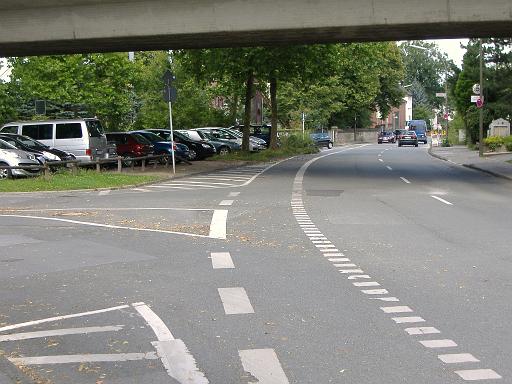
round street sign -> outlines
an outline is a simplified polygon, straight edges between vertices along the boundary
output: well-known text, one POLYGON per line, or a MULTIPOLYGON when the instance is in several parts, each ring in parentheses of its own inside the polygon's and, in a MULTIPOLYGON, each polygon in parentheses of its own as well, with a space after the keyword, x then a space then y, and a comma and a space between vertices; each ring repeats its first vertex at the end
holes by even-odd
POLYGON ((472 88, 473 94, 479 95, 481 91, 481 89, 480 84, 474 84, 472 88))

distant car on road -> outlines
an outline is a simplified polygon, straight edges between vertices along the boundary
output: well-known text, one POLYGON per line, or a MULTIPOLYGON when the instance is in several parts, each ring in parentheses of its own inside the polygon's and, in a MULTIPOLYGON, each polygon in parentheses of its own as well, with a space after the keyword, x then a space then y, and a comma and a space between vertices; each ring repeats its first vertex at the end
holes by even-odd
POLYGON ((400 130, 400 132, 397 139, 398 141, 398 146, 400 147, 404 145, 413 145, 418 148, 418 139, 416 134, 415 131, 407 130, 400 130))
POLYGON ((394 133, 390 131, 382 131, 384 132, 380 132, 378 136, 378 144, 387 143, 395 143, 396 141, 396 137, 394 133))
POLYGON ((316 133, 312 133, 311 132, 310 137, 317 146, 322 147, 326 147, 330 149, 333 148, 333 142, 329 134, 327 133, 322 132, 318 132, 316 133))

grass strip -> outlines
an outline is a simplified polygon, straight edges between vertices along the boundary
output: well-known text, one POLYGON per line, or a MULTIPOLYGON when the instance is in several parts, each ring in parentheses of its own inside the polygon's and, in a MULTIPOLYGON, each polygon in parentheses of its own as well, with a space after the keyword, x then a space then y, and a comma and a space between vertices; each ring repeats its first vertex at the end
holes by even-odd
POLYGON ((164 176, 154 175, 138 175, 107 172, 98 173, 94 171, 80 171, 76 176, 66 171, 64 172, 58 172, 50 176, 48 180, 41 176, 32 178, 14 179, 0 180, 0 192, 25 192, 75 190, 86 189, 115 188, 154 182, 164 179, 164 176))

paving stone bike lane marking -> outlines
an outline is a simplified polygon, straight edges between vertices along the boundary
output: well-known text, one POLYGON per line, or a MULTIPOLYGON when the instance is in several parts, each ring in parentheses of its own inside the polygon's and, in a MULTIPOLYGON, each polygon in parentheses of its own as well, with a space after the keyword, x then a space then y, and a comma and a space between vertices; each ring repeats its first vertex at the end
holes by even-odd
MULTIPOLYGON (((323 241, 329 245, 319 245, 312 240, 311 232, 318 236, 325 237, 310 219, 305 208, 303 198, 303 182, 305 173, 311 164, 328 156, 332 156, 358 148, 352 147, 344 150, 317 157, 307 162, 300 168, 295 177, 292 190, 291 203, 292 212, 304 233, 310 240, 313 246, 318 248, 335 247, 328 241, 323 241), (309 220, 307 230, 303 225, 303 219, 309 220)), ((345 264, 340 264, 336 261, 328 259, 338 270, 343 276, 348 275, 347 280, 358 279, 371 279, 371 276, 364 274, 364 270, 351 261, 349 257, 344 257, 345 264)), ((454 371, 463 380, 470 381, 498 379, 503 377, 491 369, 467 369, 454 371)), ((481 361, 467 353, 454 353, 452 357, 446 354, 438 355, 439 360, 446 364, 454 364, 458 359, 462 362, 475 364, 481 361)), ((359 289, 362 293, 373 299, 380 301, 400 302, 399 298, 386 296, 390 293, 383 287, 382 289, 359 289)), ((448 339, 441 339, 437 340, 417 340, 428 349, 443 349, 459 347, 455 341, 448 339)), ((390 315, 415 313, 413 309, 404 305, 388 307, 380 307, 381 311, 390 315)), ((419 335, 442 333, 433 327, 409 328, 405 331, 412 337, 419 335)), ((396 324, 422 323, 427 321, 418 316, 391 317, 396 324)), ((402 177, 402 181, 410 185, 410 181, 402 177)), ((318 249, 325 255, 326 249, 318 249)), ((360 286, 353 284, 356 288, 361 288, 366 286, 360 286)), ((339 256, 345 256, 345 253, 338 253, 339 256)), ((372 281, 379 285, 378 281, 372 281)))

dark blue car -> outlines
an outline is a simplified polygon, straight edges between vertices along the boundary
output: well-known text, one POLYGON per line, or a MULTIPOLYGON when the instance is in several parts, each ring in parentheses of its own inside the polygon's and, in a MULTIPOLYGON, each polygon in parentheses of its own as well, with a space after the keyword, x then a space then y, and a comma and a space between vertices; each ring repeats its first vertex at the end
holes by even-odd
MULTIPOLYGON (((141 135, 151 142, 154 148, 155 155, 171 155, 172 151, 171 141, 163 141, 162 138, 154 133, 142 130, 138 131, 134 131, 133 133, 137 133, 141 135)), ((183 160, 188 160, 190 156, 189 148, 184 144, 178 143, 174 143, 175 149, 174 147, 176 162, 180 162, 183 160)), ((168 161, 166 157, 162 157, 157 160, 162 164, 164 164, 168 161)))

